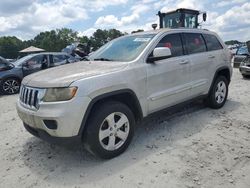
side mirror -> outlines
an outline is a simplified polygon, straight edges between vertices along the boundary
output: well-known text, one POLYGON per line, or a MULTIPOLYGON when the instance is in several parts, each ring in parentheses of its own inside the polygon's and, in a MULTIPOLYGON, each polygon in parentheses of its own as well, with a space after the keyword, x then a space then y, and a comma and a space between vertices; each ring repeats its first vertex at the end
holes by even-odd
POLYGON ((172 53, 171 55, 171 51, 170 48, 166 47, 158 47, 154 49, 153 54, 152 56, 148 57, 148 60, 146 60, 150 63, 152 63, 156 61, 166 59, 170 57, 171 57, 172 53))
POLYGON ((205 22, 207 18, 207 14, 205 13, 203 13, 203 21, 205 22))

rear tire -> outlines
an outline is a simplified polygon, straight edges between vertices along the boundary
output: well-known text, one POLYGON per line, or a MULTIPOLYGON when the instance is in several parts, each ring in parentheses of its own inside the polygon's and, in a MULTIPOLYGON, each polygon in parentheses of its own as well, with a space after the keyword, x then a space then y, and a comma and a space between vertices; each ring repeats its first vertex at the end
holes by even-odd
POLYGON ((227 99, 228 93, 228 85, 229 83, 225 76, 218 76, 213 84, 208 96, 207 100, 206 98, 206 103, 209 107, 214 109, 218 109, 224 106, 225 103, 227 99))
POLYGON ((122 103, 114 101, 107 101, 109 102, 102 103, 96 106, 91 113, 90 117, 87 123, 87 127, 85 132, 83 136, 84 142, 86 149, 96 156, 104 159, 108 159, 113 158, 119 155, 125 151, 129 145, 132 139, 134 132, 135 119, 133 114, 129 107, 122 103))
POLYGON ((3 94, 8 95, 14 94, 18 93, 20 89, 20 85, 21 83, 19 79, 15 78, 7 78, 3 80, 2 81, 0 84, 0 89, 3 94))

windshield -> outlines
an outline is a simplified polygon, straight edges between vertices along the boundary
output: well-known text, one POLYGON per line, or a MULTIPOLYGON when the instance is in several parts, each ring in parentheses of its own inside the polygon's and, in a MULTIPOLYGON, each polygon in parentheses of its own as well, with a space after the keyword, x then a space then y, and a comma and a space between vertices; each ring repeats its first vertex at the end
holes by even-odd
POLYGON ((156 34, 145 34, 141 35, 132 35, 119 38, 111 41, 89 56, 89 60, 93 60, 112 61, 120 61, 124 62, 131 61, 138 57, 155 35, 156 34))
POLYGON ((7 60, 0 56, 0 64, 9 64, 9 62, 7 60))
POLYGON ((23 63, 34 56, 35 55, 29 55, 25 56, 21 58, 14 62, 12 63, 17 66, 23 63))

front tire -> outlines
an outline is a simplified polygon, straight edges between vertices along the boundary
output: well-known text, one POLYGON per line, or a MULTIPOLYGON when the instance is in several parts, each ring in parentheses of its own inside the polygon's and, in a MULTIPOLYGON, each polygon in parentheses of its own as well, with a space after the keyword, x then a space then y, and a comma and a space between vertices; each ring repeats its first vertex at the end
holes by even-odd
POLYGON ((114 101, 110 101, 97 105, 92 111, 89 119, 87 124, 87 128, 84 137, 84 143, 87 149, 94 155, 104 159, 108 159, 113 158, 119 155, 125 151, 129 145, 132 139, 134 132, 135 119, 133 114, 129 107, 122 103, 114 101))
POLYGON ((0 89, 3 94, 8 95, 15 94, 19 92, 20 88, 20 84, 21 84, 19 79, 15 78, 7 78, 3 80, 0 85, 0 89))
POLYGON ((207 105, 211 108, 215 109, 219 109, 219 108, 223 107, 227 99, 228 93, 228 87, 229 83, 227 79, 223 76, 218 76, 215 81, 211 89, 208 97, 206 101, 207 105))

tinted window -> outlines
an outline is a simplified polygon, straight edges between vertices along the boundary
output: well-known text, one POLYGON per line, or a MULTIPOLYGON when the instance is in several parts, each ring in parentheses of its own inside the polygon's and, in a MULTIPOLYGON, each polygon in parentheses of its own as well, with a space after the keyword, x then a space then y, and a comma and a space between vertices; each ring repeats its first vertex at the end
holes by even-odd
POLYGON ((48 64, 47 55, 37 55, 33 57, 25 62, 24 63, 25 66, 29 69, 35 69, 39 68, 44 69, 48 67, 48 64))
POLYGON ((203 38, 201 34, 195 33, 186 33, 184 34, 185 38, 185 42, 186 48, 188 53, 191 54, 202 52, 205 52, 206 50, 206 46, 203 38))
POLYGON ((163 38, 161 40, 156 47, 167 47, 171 49, 172 56, 174 57, 183 55, 183 51, 181 39, 179 34, 170 34, 168 35, 167 35, 163 38))
POLYGON ((208 50, 209 51, 222 49, 223 48, 219 41, 214 35, 205 34, 202 36, 204 36, 208 50))
POLYGON ((42 61, 46 61, 47 60, 45 55, 38 55, 34 57, 27 61, 27 64, 31 65, 42 64, 42 61))

